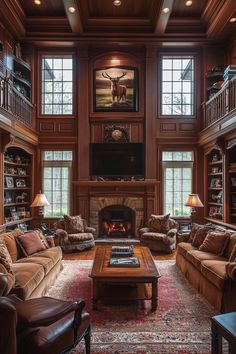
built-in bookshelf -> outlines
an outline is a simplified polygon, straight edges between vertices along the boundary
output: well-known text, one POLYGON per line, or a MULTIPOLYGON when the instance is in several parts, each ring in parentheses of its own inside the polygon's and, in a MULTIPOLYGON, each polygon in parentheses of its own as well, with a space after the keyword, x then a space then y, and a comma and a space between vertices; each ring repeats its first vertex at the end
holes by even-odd
POLYGON ((31 219, 30 207, 31 195, 31 188, 32 184, 31 181, 32 177, 31 164, 31 155, 22 149, 15 147, 9 147, 4 155, 4 221, 6 227, 12 226, 29 222, 31 219))
POLYGON ((235 146, 228 150, 228 162, 229 166, 228 170, 228 174, 229 182, 228 180, 229 186, 229 222, 233 224, 236 224, 236 146, 235 146))
POLYGON ((207 217, 219 220, 223 220, 223 175, 224 177, 223 170, 223 157, 221 151, 218 149, 213 149, 207 156, 207 202, 206 200, 207 208, 207 217))

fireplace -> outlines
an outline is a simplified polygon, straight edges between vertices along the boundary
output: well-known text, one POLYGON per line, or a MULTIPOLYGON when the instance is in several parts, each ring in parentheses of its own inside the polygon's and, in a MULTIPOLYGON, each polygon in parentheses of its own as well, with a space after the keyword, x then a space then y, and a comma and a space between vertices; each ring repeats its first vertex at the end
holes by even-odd
POLYGON ((110 205, 100 210, 99 215, 99 236, 102 237, 112 238, 121 237, 125 238, 132 237, 135 233, 135 211, 130 208, 126 206, 122 205, 110 205))

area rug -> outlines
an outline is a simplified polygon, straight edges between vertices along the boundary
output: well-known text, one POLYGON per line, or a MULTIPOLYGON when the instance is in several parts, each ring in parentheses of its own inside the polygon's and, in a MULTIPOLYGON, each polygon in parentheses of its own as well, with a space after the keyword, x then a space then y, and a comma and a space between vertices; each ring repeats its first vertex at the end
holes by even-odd
MULTIPOLYGON (((91 354, 98 354, 192 354, 210 354, 210 319, 214 312, 213 308, 196 291, 184 277, 176 266, 174 261, 155 261, 161 273, 158 287, 159 295, 157 312, 150 311, 150 302, 146 300, 144 306, 140 306, 136 303, 124 303, 116 305, 102 304, 97 311, 92 310, 91 303, 91 281, 89 274, 93 261, 74 261, 64 261, 64 268, 53 286, 49 291, 47 295, 66 300, 82 298, 86 301, 86 310, 91 314, 92 330, 92 337, 91 354)), ((77 354, 85 353, 83 341, 70 353, 77 354)))

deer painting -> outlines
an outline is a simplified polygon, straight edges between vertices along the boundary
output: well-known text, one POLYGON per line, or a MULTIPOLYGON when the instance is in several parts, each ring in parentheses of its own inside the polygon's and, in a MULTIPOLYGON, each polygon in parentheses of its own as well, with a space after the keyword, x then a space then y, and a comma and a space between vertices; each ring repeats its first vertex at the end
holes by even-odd
POLYGON ((125 102, 126 100, 126 86, 124 85, 119 84, 120 79, 124 77, 127 74, 123 72, 124 73, 120 76, 115 77, 111 77, 106 71, 105 74, 103 72, 102 75, 105 79, 109 79, 111 83, 111 92, 112 100, 113 104, 117 99, 117 103, 120 103, 120 101, 125 102))

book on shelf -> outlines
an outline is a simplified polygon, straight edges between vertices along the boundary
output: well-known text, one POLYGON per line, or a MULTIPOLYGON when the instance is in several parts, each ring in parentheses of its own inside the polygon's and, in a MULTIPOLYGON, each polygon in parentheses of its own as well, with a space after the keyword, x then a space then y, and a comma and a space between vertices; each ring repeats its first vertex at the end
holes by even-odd
POLYGON ((139 261, 137 257, 117 258, 115 257, 110 259, 110 266, 115 267, 139 267, 140 265, 139 261))
POLYGON ((112 246, 112 253, 111 251, 112 256, 132 256, 134 253, 132 244, 131 246, 112 246))

